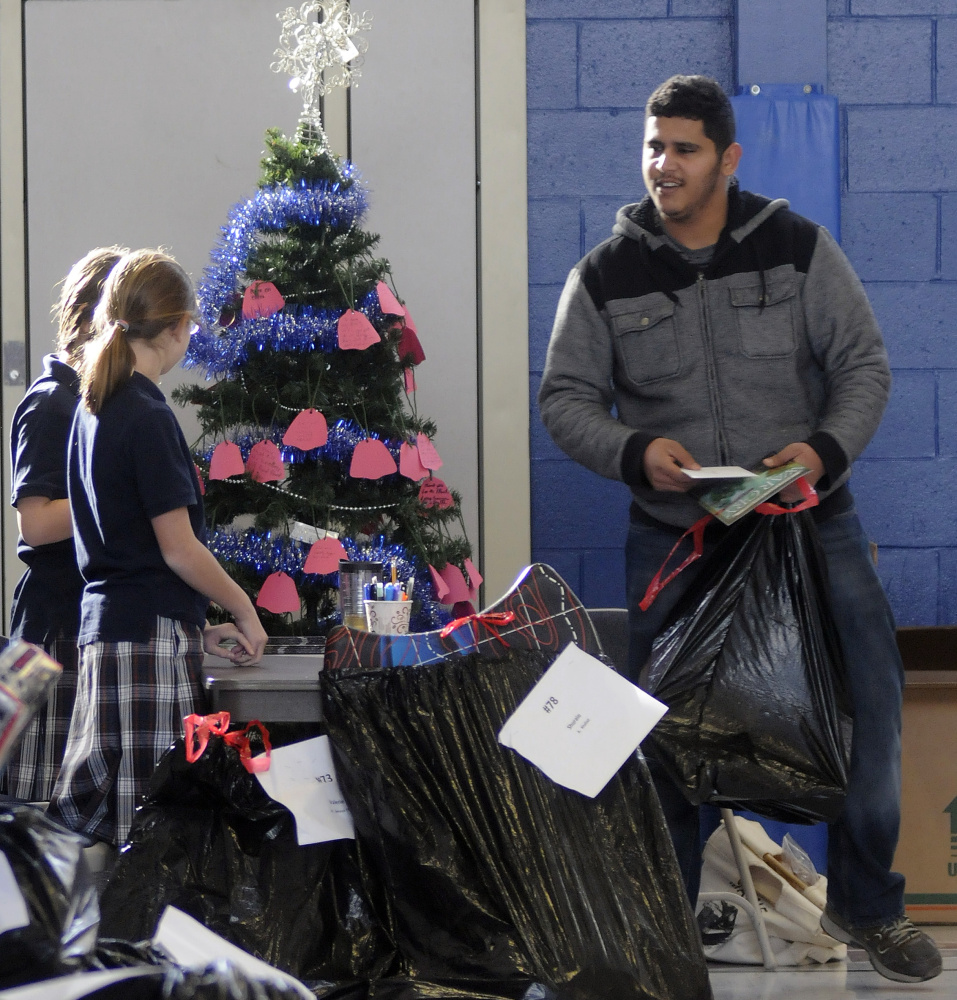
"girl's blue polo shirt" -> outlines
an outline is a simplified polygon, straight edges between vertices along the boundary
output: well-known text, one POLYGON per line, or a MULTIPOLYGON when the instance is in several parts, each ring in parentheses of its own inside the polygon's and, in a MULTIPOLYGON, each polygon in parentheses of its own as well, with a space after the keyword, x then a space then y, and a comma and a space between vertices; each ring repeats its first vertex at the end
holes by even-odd
POLYGON ((77 408, 69 444, 68 485, 74 519, 77 558, 85 583, 81 605, 80 644, 98 641, 144 641, 149 638, 157 615, 203 626, 209 601, 166 567, 150 519, 185 506, 195 535, 205 543, 204 509, 196 472, 184 435, 161 390, 145 376, 134 371, 132 378, 113 394, 97 416, 90 414, 82 405, 77 408))
MULTIPOLYGON (((12 498, 14 506, 24 498, 38 496, 53 500, 67 500, 67 443, 78 398, 78 374, 52 354, 43 358, 43 371, 30 387, 16 409, 11 428, 12 498)), ((52 642, 57 635, 76 636, 79 624, 81 595, 84 583, 78 569, 73 538, 32 548, 20 537, 17 552, 27 569, 15 588, 11 610, 11 636, 40 644, 52 642)))

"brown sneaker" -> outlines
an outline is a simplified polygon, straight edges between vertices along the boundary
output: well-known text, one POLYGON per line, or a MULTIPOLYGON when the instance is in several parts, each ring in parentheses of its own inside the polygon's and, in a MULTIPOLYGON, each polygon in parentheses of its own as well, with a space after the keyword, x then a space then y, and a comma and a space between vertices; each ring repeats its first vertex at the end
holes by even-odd
POLYGON ((922 982, 938 976, 942 970, 942 959, 936 944, 928 935, 918 929, 906 916, 902 915, 885 923, 868 927, 853 927, 831 909, 827 908, 821 918, 822 929, 836 939, 850 945, 855 945, 865 950, 875 970, 888 979, 906 983, 922 982))

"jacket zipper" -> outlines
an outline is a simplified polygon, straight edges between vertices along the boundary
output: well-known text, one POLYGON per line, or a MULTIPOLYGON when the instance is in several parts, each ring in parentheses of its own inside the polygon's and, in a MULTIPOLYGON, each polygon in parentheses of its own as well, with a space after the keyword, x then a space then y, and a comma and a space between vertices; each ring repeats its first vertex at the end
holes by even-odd
POLYGON ((724 433, 722 409, 718 385, 715 357, 715 348, 706 295, 706 281, 704 272, 698 270, 696 282, 699 307, 704 344, 710 408, 715 427, 716 441, 721 464, 726 465, 730 463, 729 450, 724 433))

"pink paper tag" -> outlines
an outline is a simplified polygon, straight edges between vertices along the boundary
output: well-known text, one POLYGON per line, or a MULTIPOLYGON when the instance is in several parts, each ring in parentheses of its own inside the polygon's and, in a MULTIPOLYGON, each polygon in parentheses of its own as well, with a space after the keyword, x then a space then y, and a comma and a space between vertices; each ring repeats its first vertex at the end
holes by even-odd
POLYGON ((391 290, 385 282, 379 281, 376 286, 380 309, 385 315, 404 316, 404 311, 403 307, 399 302, 391 290))
POLYGON ((468 602, 470 599, 469 588, 460 569, 452 563, 448 563, 445 568, 441 571, 441 575, 448 588, 448 593, 443 600, 444 603, 454 604, 463 601, 468 602))
POLYGON ((325 537, 315 542, 311 547, 303 568, 305 573, 328 574, 339 571, 339 560, 348 560, 348 554, 339 540, 329 537, 325 537))
POLYGON ((289 425, 283 437, 283 444, 306 451, 323 446, 327 443, 328 435, 327 422, 323 414, 313 408, 309 408, 300 412, 289 425))
POLYGON ((262 483, 273 481, 283 481, 286 477, 286 472, 278 447, 271 441, 260 441, 251 448, 246 465, 247 470, 255 481, 262 483))
POLYGON ((407 308, 403 306, 402 309, 402 313, 404 316, 404 326, 410 329, 414 334, 417 333, 417 328, 413 321, 410 313, 407 308))
POLYGON ((454 500, 445 482, 436 477, 431 477, 422 481, 418 495, 421 502, 426 506, 447 509, 454 505, 454 500))
POLYGON ((476 589, 483 583, 483 577, 470 559, 466 558, 464 562, 471 586, 476 589))
POLYGON ((378 479, 396 472, 397 466, 390 452, 382 441, 370 438, 359 442, 354 450, 349 474, 354 478, 378 479))
POLYGON ((199 467, 194 462, 194 466, 196 473, 201 495, 205 495, 206 490, 205 488, 205 484, 202 473, 199 467))
POLYGON ((453 619, 472 616, 476 614, 475 607, 471 601, 461 601, 453 603, 452 612, 453 619))
POLYGON ((217 445, 211 457, 209 475, 209 480, 223 480, 235 475, 240 475, 246 472, 241 451, 238 445, 232 442, 224 441, 217 445))
POLYGON ((286 574, 282 572, 274 572, 267 577, 258 595, 256 604, 264 609, 277 614, 298 612, 302 605, 294 581, 286 574))
POLYGON ((412 328, 407 326, 403 328, 398 344, 397 349, 398 356, 401 361, 409 360, 412 365, 417 365, 422 363, 425 359, 425 355, 416 333, 412 328))
POLYGON ((449 586, 438 571, 430 563, 428 567, 436 592, 436 597, 439 602, 444 602, 444 598, 449 592, 449 586))
POLYGON ((343 313, 338 320, 338 344, 341 349, 364 350, 376 343, 381 342, 381 337, 364 314, 350 309, 343 313))
POLYGON ((242 314, 245 319, 263 318, 273 315, 282 309, 286 302, 274 284, 267 281, 254 281, 246 289, 243 296, 243 303, 242 314))
POLYGON ((405 386, 405 392, 409 395, 415 392, 417 387, 414 374, 414 370, 412 367, 408 367, 403 370, 405 386))
POLYGON ((428 476, 428 471, 420 462, 417 446, 404 442, 400 447, 399 471, 402 475, 414 481, 418 481, 428 476))
POLYGON ((423 433, 417 434, 417 446, 421 463, 427 468, 431 470, 435 470, 441 467, 443 463, 430 439, 423 433))

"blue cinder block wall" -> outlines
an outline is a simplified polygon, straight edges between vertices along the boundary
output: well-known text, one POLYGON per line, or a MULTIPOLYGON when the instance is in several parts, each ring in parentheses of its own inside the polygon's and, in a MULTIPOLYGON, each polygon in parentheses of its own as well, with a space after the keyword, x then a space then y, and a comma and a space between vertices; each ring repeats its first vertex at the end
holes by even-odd
MULTIPOLYGON (((852 484, 862 518, 879 551, 879 571, 901 625, 957 623, 957 6, 933 0, 828 0, 826 90, 839 98, 842 118, 842 245, 864 282, 884 332, 894 373, 893 395, 880 430, 855 468, 852 484)), ((568 269, 589 249, 609 234, 617 207, 644 194, 640 168, 644 102, 653 87, 673 72, 706 73, 732 92, 735 85, 735 3, 726 0, 527 0, 530 337, 529 373, 533 401, 537 391, 555 307, 568 269)), ((549 440, 532 402, 532 557, 555 566, 588 606, 624 605, 623 549, 629 492, 622 484, 601 479, 567 459, 549 440)))

